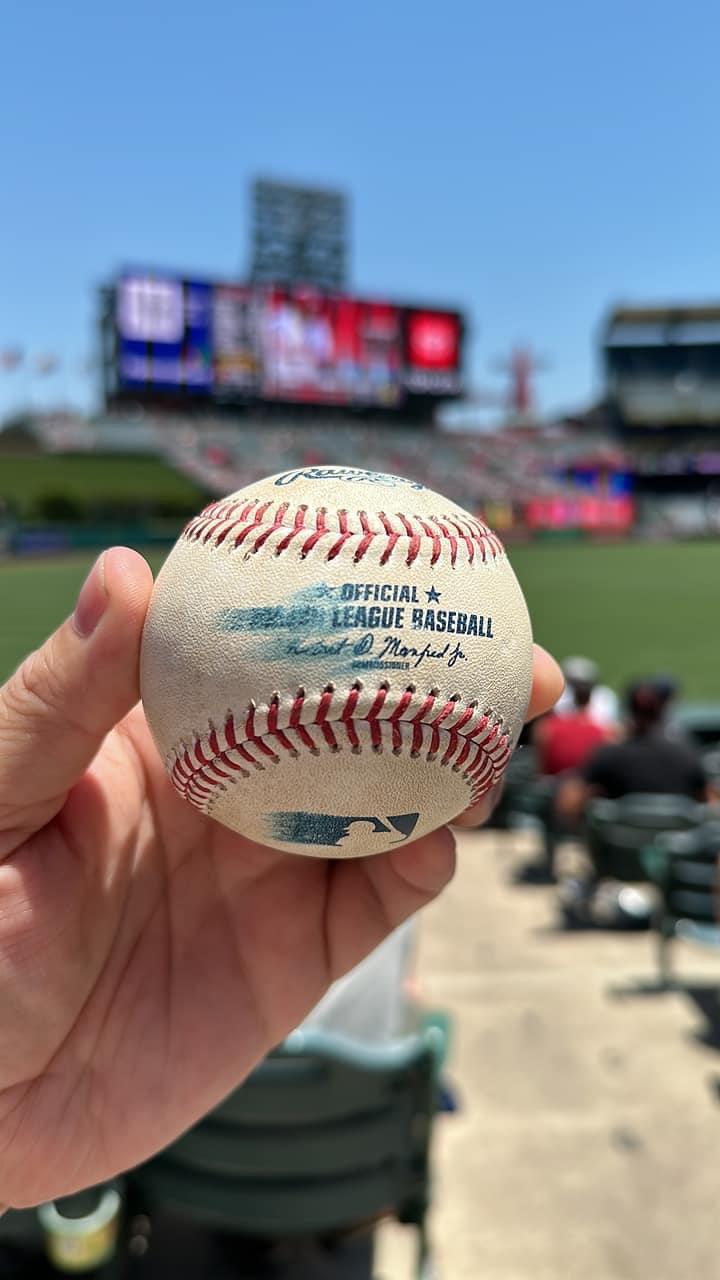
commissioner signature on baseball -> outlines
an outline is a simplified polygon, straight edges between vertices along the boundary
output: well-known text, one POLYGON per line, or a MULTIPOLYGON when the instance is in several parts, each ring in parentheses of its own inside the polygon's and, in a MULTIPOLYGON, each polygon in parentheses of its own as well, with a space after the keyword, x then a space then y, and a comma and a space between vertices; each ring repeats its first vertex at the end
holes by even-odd
POLYGON ((466 655, 459 643, 453 645, 448 641, 443 647, 436 647, 428 643, 421 647, 409 645, 399 636, 385 635, 379 638, 369 632, 353 642, 347 635, 335 640, 315 639, 290 641, 285 649, 285 656, 304 659, 345 656, 352 659, 351 664, 352 669, 363 669, 396 667, 400 669, 418 669, 426 659, 446 662, 450 669, 458 662, 466 660, 466 655))

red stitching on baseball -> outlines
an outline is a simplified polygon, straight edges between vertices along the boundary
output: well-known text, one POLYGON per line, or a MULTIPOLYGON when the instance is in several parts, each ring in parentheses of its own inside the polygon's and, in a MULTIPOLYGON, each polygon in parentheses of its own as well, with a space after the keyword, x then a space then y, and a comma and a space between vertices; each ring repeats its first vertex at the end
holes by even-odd
POLYGON ((300 531, 301 525, 296 524, 278 544, 275 549, 275 554, 278 555, 282 553, 289 546, 291 541, 300 531))
POLYGON ((346 702, 340 717, 342 721, 348 721, 352 719, 355 711, 356 706, 360 696, 361 686, 357 683, 350 691, 347 697, 346 702))
POLYGON ((321 695, 318 708, 314 722, 320 725, 324 723, 329 712, 334 691, 332 687, 328 686, 321 695))
POLYGON ((381 752, 386 744, 397 755, 407 750, 411 759, 421 759, 429 730, 425 759, 432 764, 445 746, 439 764, 461 774, 468 785, 472 805, 501 777, 510 755, 510 743, 499 722, 488 712, 479 714, 476 724, 471 723, 478 710, 476 702, 462 707, 457 696, 442 702, 437 688, 422 696, 418 711, 407 716, 417 692, 413 684, 405 688, 390 716, 380 716, 390 692, 389 684, 380 684, 364 714, 359 706, 363 685, 357 680, 336 708, 332 721, 329 717, 338 691, 330 684, 321 692, 312 718, 306 726, 301 719, 308 700, 305 690, 300 687, 292 701, 286 725, 279 724, 282 708, 278 694, 272 696, 265 711, 266 732, 256 730, 257 706, 249 703, 242 726, 236 724, 233 714, 228 712, 222 732, 212 725, 206 740, 196 736, 191 744, 177 747, 169 763, 170 778, 177 792, 200 810, 207 812, 214 796, 237 774, 246 779, 252 775, 246 765, 262 771, 266 762, 279 763, 281 751, 297 758, 303 748, 318 756, 322 746, 335 753, 343 748, 337 734, 342 730, 353 753, 363 751, 359 725, 367 725, 372 750, 381 752), (456 712, 458 718, 445 728, 442 723, 456 712))
POLYGON ((342 534, 332 546, 328 552, 326 558, 329 561, 334 559, 339 553, 344 545, 353 536, 349 531, 342 534))
POLYGON ((469 563, 473 564, 477 555, 485 563, 503 553, 503 545, 494 533, 475 517, 410 515, 400 512, 378 512, 372 517, 365 511, 330 510, 321 507, 310 513, 305 503, 293 509, 287 500, 276 505, 270 500, 260 503, 257 498, 244 502, 223 500, 211 504, 187 524, 182 537, 215 548, 227 543, 237 549, 247 544, 251 553, 257 553, 272 538, 285 531, 273 545, 274 555, 281 555, 295 543, 298 534, 303 533, 299 548, 300 557, 304 558, 321 543, 325 546, 325 560, 334 560, 350 540, 356 540, 353 556, 355 563, 361 561, 372 547, 378 547, 380 564, 387 563, 402 541, 405 545, 404 563, 409 567, 420 557, 425 541, 430 543, 429 565, 433 568, 446 550, 452 568, 463 550, 469 563))
POLYGON ((309 732, 303 725, 299 725, 297 729, 298 734, 304 746, 314 754, 317 755, 318 751, 313 739, 309 732))
POLYGON ((305 698, 305 691, 301 687, 298 691, 294 700, 289 720, 289 726, 295 730, 299 725, 305 698))
POLYGON ((399 698, 397 706, 391 714, 390 721, 393 722, 404 718, 404 714, 408 706, 411 702, 414 694, 414 689, 406 689, 399 698))
POLYGON ((300 554, 303 559, 309 552, 321 539, 326 531, 316 529, 304 542, 300 554))
POLYGON ((371 721, 375 719, 380 713, 389 692, 389 685, 384 683, 379 686, 372 705, 367 714, 367 719, 371 721))
POLYGON ((442 548, 442 543, 440 538, 436 531, 425 520, 420 521, 425 535, 430 538, 432 543, 431 566, 435 565, 441 554, 442 548))

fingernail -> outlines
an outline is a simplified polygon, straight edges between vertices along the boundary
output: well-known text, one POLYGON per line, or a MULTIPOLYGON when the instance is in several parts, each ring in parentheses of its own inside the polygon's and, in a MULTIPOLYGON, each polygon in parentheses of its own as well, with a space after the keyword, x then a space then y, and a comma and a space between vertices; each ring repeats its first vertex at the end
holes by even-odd
POLYGON ((78 596, 72 620, 74 628, 81 638, 88 638, 95 630, 108 605, 108 597, 105 586, 104 569, 104 552, 97 560, 84 582, 78 596))

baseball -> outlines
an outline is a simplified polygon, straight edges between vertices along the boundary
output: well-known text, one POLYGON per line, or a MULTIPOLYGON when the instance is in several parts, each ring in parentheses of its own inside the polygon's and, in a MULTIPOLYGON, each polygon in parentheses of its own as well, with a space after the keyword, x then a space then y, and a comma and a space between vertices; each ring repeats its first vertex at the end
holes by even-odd
POLYGON ((500 779, 522 727, 531 685, 532 637, 526 604, 500 540, 482 522, 442 496, 409 479, 353 468, 318 466, 273 475, 210 505, 187 525, 158 575, 144 629, 140 683, 145 713, 173 785, 186 801, 236 832, 284 851, 333 858, 371 855, 415 839, 457 816, 500 779))

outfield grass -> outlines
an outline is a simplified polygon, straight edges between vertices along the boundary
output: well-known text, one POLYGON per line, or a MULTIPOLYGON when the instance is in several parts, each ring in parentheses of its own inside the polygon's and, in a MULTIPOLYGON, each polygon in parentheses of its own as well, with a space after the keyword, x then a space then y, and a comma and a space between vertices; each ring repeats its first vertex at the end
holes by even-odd
POLYGON ((511 549, 511 558, 526 595, 537 640, 560 658, 572 654, 588 655, 599 663, 604 681, 617 689, 636 676, 660 671, 673 672, 682 680, 683 697, 720 699, 720 542, 653 543, 629 543, 609 545, 539 544, 511 549))
MULTIPOLYGON (((43 639, 72 609, 79 589, 95 557, 84 553, 55 559, 31 560, 9 560, 0 566, 0 680, 6 677, 26 652, 38 645, 43 639)), ((156 572, 164 558, 161 552, 147 557, 156 572)))
MULTIPOLYGON (((684 697, 720 699, 720 655, 717 648, 720 625, 720 543, 647 544, 629 543, 609 546, 540 544, 512 549, 511 558, 529 601, 536 638, 559 657, 574 653, 589 655, 599 662, 604 680, 617 688, 634 676, 661 670, 674 672, 682 679, 684 697)), ((69 612, 92 557, 80 556, 59 560, 36 562, 11 561, 0 567, 0 676, 7 674, 29 648, 34 646, 69 612)), ((162 560, 162 554, 150 558, 155 569, 162 560)))
POLYGON ((58 495, 84 504, 89 499, 97 503, 127 500, 155 505, 164 502, 185 504, 190 511, 203 505, 203 493, 194 483, 157 458, 144 456, 115 455, 93 454, 20 456, 0 455, 0 496, 13 504, 14 508, 22 512, 30 509, 39 498, 58 495))

